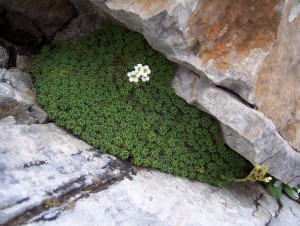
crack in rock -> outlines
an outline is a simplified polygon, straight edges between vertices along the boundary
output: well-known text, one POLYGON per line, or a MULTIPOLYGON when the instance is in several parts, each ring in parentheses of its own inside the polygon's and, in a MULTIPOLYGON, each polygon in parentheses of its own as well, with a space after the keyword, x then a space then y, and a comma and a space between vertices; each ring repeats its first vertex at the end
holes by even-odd
POLYGON ((259 193, 259 195, 255 198, 257 199, 253 200, 253 202, 256 208, 252 213, 253 218, 254 217, 256 212, 259 210, 259 206, 260 206, 262 205, 258 202, 264 198, 264 194, 263 193, 259 193))
POLYGON ((269 220, 265 225, 265 226, 269 226, 272 222, 272 220, 278 217, 283 207, 283 205, 280 200, 277 201, 278 207, 277 211, 276 211, 274 216, 271 215, 271 216, 269 220))
POLYGON ((38 160, 34 161, 30 161, 29 163, 24 164, 23 168, 24 167, 25 168, 29 168, 33 166, 38 166, 48 164, 48 160, 38 160))
MULTIPOLYGON (((88 197, 92 193, 96 193, 109 188, 112 185, 126 178, 132 179, 132 175, 136 175, 138 169, 131 166, 129 162, 117 160, 111 158, 111 160, 107 164, 109 171, 102 175, 94 177, 91 184, 87 185, 86 180, 86 176, 81 176, 63 185, 52 191, 45 192, 51 197, 44 200, 41 204, 30 209, 21 215, 14 218, 2 225, 4 226, 14 226, 43 221, 52 221, 58 218, 61 214, 63 212, 74 207, 74 206, 78 200, 88 197), (120 171, 119 173, 115 174, 116 170, 120 171)), ((98 155, 94 156, 98 158, 98 155)))

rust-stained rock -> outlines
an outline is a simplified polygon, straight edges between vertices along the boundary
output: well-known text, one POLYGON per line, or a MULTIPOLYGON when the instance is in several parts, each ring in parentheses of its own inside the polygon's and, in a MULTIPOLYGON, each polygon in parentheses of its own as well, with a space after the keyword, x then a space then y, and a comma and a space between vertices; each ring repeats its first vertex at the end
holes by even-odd
POLYGON ((190 104, 212 115, 220 121, 226 143, 253 164, 266 165, 270 166, 269 173, 287 184, 294 186, 300 183, 300 153, 293 150, 290 146, 277 132, 273 123, 260 112, 240 103, 239 99, 225 90, 219 88, 205 78, 185 69, 180 68, 177 72, 173 81, 173 86, 175 93, 184 99, 190 104))
MULTIPOLYGON (((279 133, 295 148, 299 150, 300 136, 299 128, 300 72, 300 3, 296 0, 176 0, 155 0, 150 2, 145 0, 92 0, 88 1, 71 0, 78 8, 83 7, 92 11, 110 17, 126 26, 132 30, 142 33, 152 47, 165 54, 167 58, 174 61, 191 70, 211 83, 214 91, 222 96, 222 101, 216 102, 198 102, 197 107, 211 113, 211 109, 225 112, 215 112, 215 117, 222 122, 225 114, 235 122, 231 125, 223 123, 224 134, 229 131, 235 134, 235 139, 225 139, 231 146, 241 154, 246 149, 256 162, 270 163, 273 175, 282 175, 282 180, 294 184, 300 177, 293 172, 295 166, 285 168, 288 178, 278 172, 286 163, 281 164, 280 161, 286 161, 299 154, 291 148, 279 133), (265 133, 266 126, 256 127, 252 125, 260 122, 264 125, 269 125, 271 133, 265 133), (275 153, 273 148, 274 144, 280 144, 284 150, 275 153), (247 118, 250 111, 259 122, 254 123, 252 118, 247 118), (227 92, 233 93, 230 100, 225 98, 227 92), (280 152, 280 158, 276 157, 273 162, 271 157, 280 152), (235 117, 244 119, 242 123, 238 121, 234 121, 235 117), (234 105, 229 103, 234 98, 234 105), (249 110, 248 104, 254 108, 249 110), (242 109, 237 113, 236 109, 242 109)), ((55 0, 39 2, 32 0, 18 3, 25 6, 16 12, 24 16, 25 12, 33 15, 33 20, 51 15, 52 10, 60 16, 67 16, 60 9, 67 2, 55 0), (29 10, 27 3, 35 2, 29 10)), ((1 0, 9 5, 14 6, 18 1, 1 0)), ((201 90, 196 90, 202 95, 201 90)))
POLYGON ((298 1, 290 1, 285 10, 280 23, 278 34, 278 38, 276 42, 268 55, 264 60, 257 76, 255 87, 254 100, 260 110, 275 123, 278 131, 291 143, 293 147, 300 151, 300 44, 300 2, 296 3, 298 1), (298 14, 296 14, 298 6, 299 9, 298 14))
POLYGON ((280 18, 280 14, 275 8, 281 0, 269 0, 265 1, 249 0, 205 0, 200 2, 198 6, 189 19, 189 33, 191 38, 200 43, 197 54, 206 64, 209 60, 213 60, 218 68, 222 70, 227 69, 231 63, 230 55, 233 54, 244 58, 253 49, 258 48, 267 50, 276 38, 277 31, 280 18))
MULTIPOLYGON (((298 148, 300 140, 299 129, 299 71, 300 47, 299 43, 300 23, 300 1, 292 0, 177 0, 172 1, 158 0, 149 5, 142 0, 131 0, 127 1, 115 0, 91 0, 93 7, 100 12, 104 12, 130 29, 142 33, 152 47, 165 54, 167 58, 193 71, 197 74, 205 78, 214 85, 216 90, 225 88, 228 92, 236 93, 236 107, 247 105, 252 106, 251 112, 262 117, 265 124, 270 118, 273 122, 275 135, 270 137, 273 143, 281 143, 289 152, 288 156, 295 156, 291 153, 292 147, 298 148), (279 133, 290 142, 291 146, 281 137, 279 133)), ((255 131, 250 121, 245 120, 243 124, 235 126, 242 130, 234 130, 236 139, 232 145, 240 154, 244 148, 248 151, 246 143, 238 143, 239 139, 259 134, 264 134, 263 130, 255 131)), ((255 146, 251 155, 255 156, 258 149, 263 154, 266 147, 262 140, 258 141, 249 139, 249 145, 255 146)), ((218 102, 223 108, 224 112, 234 112, 234 106, 227 103, 225 98, 225 103, 218 102)), ((209 102, 204 106, 199 102, 198 107, 208 112, 216 106, 209 102)), ((246 112, 239 111, 238 115, 231 115, 234 117, 248 118, 246 112)), ((221 121, 222 111, 214 117, 221 121)), ((284 161, 285 152, 281 154, 280 160, 284 161)), ((276 170, 277 160, 272 167, 276 170)), ((293 175, 292 168, 288 172, 293 175)), ((264 155, 266 162, 268 157, 264 155)), ((266 136, 264 141, 269 140, 266 136)), ((232 142, 227 138, 228 143, 232 142)), ((273 171, 277 176, 278 172, 273 171)))

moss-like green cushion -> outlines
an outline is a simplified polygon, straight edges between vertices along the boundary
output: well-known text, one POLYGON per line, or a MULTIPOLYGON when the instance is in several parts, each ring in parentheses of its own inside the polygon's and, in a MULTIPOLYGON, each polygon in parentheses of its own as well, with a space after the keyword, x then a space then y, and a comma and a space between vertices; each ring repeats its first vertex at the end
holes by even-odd
POLYGON ((151 48, 141 35, 129 31, 121 27, 109 24, 104 24, 101 29, 94 32, 89 36, 75 43, 63 42, 56 46, 47 46, 43 48, 42 54, 33 60, 31 71, 35 78, 35 86, 37 90, 38 102, 49 115, 50 119, 102 152, 109 153, 124 159, 128 159, 135 165, 158 169, 165 172, 217 185, 227 185, 228 181, 223 181, 219 176, 236 177, 241 175, 247 164, 246 160, 226 146, 220 133, 218 122, 207 114, 187 104, 180 98, 173 93, 170 82, 176 70, 176 65, 170 62, 162 55, 151 48), (150 66, 151 72, 149 82, 130 83, 127 74, 139 63, 150 66))

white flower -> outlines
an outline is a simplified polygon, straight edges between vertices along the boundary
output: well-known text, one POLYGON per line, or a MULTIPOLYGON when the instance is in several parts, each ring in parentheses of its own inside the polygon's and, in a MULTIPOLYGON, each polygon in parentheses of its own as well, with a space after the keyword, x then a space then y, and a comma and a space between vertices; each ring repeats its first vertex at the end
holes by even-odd
POLYGON ((142 81, 145 82, 150 80, 150 77, 148 76, 151 72, 151 71, 148 65, 143 66, 142 64, 136 64, 138 65, 134 66, 135 70, 127 73, 128 78, 129 76, 129 81, 132 82, 139 82, 139 78, 141 78, 142 81))
POLYGON ((140 74, 141 73, 143 68, 142 64, 136 64, 138 65, 134 66, 135 70, 135 72, 140 74))
POLYGON ((143 74, 141 78, 142 81, 144 82, 149 81, 150 78, 147 74, 143 74))
POLYGON ((129 81, 132 82, 138 82, 139 81, 140 75, 134 71, 127 73, 128 78, 129 76, 129 81))
POLYGON ((266 182, 270 182, 272 179, 272 177, 268 177, 263 180, 266 182))
POLYGON ((146 66, 143 66, 141 72, 139 73, 144 74, 145 74, 149 75, 151 72, 151 71, 148 65, 144 65, 146 66))

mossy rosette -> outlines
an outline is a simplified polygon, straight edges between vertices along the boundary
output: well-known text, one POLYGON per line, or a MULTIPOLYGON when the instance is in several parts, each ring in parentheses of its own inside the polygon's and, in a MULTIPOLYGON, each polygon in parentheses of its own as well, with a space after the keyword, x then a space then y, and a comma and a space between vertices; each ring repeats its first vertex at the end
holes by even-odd
POLYGON ((101 29, 95 31, 90 35, 74 43, 64 41, 57 45, 45 46, 42 50, 41 54, 32 60, 31 72, 34 77, 34 82, 37 92, 38 102, 49 115, 49 119, 102 152, 114 155, 124 160, 128 159, 135 165, 160 170, 164 172, 185 177, 219 186, 223 186, 231 183, 221 178, 241 176, 248 164, 246 160, 228 147, 223 141, 218 122, 209 115, 189 105, 183 100, 174 94, 170 82, 176 70, 176 65, 170 62, 161 54, 152 49, 141 35, 112 24, 103 24, 101 29), (132 71, 138 62, 151 68, 150 81, 146 82, 132 83, 128 82, 127 72, 132 71))

